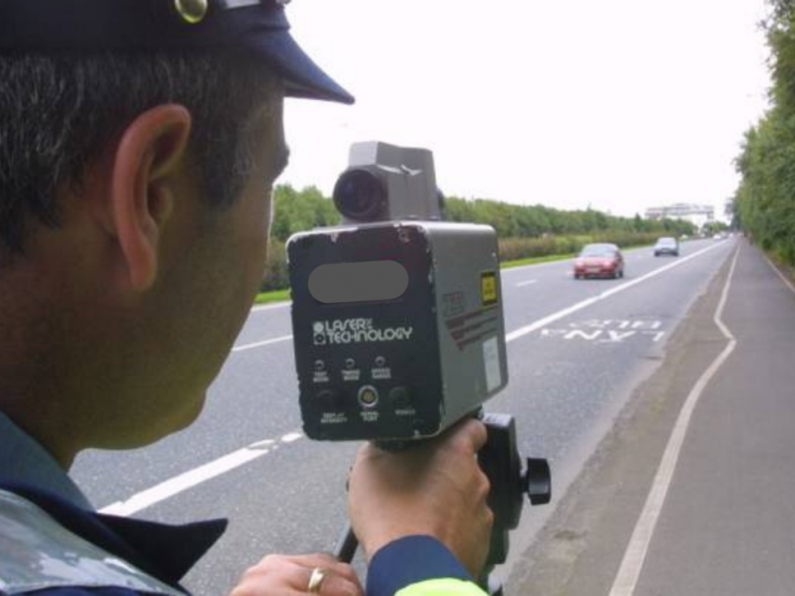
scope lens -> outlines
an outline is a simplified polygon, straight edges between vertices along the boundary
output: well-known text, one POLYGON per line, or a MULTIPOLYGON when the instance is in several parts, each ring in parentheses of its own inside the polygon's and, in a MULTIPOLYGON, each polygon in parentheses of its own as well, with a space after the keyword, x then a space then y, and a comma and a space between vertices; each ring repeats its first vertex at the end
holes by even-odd
POLYGON ((336 207, 343 215, 353 220, 366 221, 375 220, 382 212, 386 203, 386 193, 382 183, 376 175, 369 171, 361 169, 355 169, 344 172, 338 180, 335 186, 333 196, 336 207))

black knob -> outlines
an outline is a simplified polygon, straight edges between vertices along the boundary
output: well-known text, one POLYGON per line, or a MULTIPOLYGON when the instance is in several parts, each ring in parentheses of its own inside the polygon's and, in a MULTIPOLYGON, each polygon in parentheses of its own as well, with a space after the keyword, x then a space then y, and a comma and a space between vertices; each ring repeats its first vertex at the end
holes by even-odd
POLYGON ((411 396, 407 388, 403 387, 394 387, 389 393, 389 398, 393 405, 397 409, 404 409, 412 406, 412 401, 411 396))
POLYGON ((527 494, 530 500, 532 505, 541 505, 549 503, 551 499, 551 474, 549 465, 546 459, 527 458, 527 467, 523 476, 524 490, 527 494))

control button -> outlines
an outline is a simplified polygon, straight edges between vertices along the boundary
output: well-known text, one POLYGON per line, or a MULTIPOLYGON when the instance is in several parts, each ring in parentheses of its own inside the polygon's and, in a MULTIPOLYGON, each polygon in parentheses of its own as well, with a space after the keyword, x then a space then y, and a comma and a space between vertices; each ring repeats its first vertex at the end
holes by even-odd
POLYGON ((379 398, 378 390, 372 386, 362 386, 358 393, 358 399, 361 405, 366 408, 373 408, 377 405, 379 398))
POLYGON ((340 405, 340 399, 338 393, 335 391, 330 389, 326 389, 319 392, 316 397, 321 406, 326 409, 337 409, 340 405))
POLYGON ((396 409, 405 409, 413 406, 411 396, 407 388, 403 387, 394 387, 389 393, 389 398, 391 402, 396 409))
POLYGON ((382 368, 386 366, 386 358, 383 356, 377 356, 375 360, 375 366, 378 368, 382 368))
POLYGON ((314 364, 314 369, 316 372, 320 372, 325 371, 326 367, 325 361, 321 360, 316 360, 314 364))
POLYGON ((351 370, 355 368, 356 364, 355 360, 352 358, 347 358, 345 362, 345 367, 347 370, 351 370))

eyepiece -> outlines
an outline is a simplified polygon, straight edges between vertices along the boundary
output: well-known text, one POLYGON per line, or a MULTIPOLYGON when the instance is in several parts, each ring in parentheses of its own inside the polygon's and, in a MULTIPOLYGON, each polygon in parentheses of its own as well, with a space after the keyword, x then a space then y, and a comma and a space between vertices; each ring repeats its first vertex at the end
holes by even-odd
POLYGON ((373 221, 379 218, 386 206, 387 193, 380 179, 373 173, 364 169, 352 169, 343 173, 338 180, 333 191, 333 198, 338 211, 349 219, 360 221, 373 221))

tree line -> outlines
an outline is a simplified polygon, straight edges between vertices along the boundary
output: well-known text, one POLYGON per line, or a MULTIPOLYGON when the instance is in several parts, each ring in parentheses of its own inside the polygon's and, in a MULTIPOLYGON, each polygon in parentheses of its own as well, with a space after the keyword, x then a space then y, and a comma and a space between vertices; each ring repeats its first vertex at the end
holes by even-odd
POLYGON ((735 225, 742 228, 751 239, 767 250, 773 252, 791 265, 795 264, 795 3, 791 0, 768 0, 771 11, 763 26, 771 53, 770 66, 772 84, 769 93, 770 106, 764 117, 745 133, 742 149, 734 164, 742 177, 733 201, 735 225))
MULTIPOLYGON (((644 219, 638 213, 633 217, 618 217, 592 209, 569 211, 560 210, 541 205, 517 205, 486 199, 467 200, 459 197, 446 197, 444 203, 445 221, 490 224, 496 229, 499 239, 501 260, 506 261, 527 258, 577 253, 584 244, 592 242, 610 242, 626 247, 648 244, 661 235, 677 236, 694 234, 697 230, 689 222, 667 219, 659 221, 644 219)), ((284 289, 289 286, 284 245, 293 233, 339 224, 341 219, 332 200, 315 187, 311 186, 299 191, 289 185, 278 185, 274 192, 274 215, 269 263, 263 279, 262 290, 284 289)))

